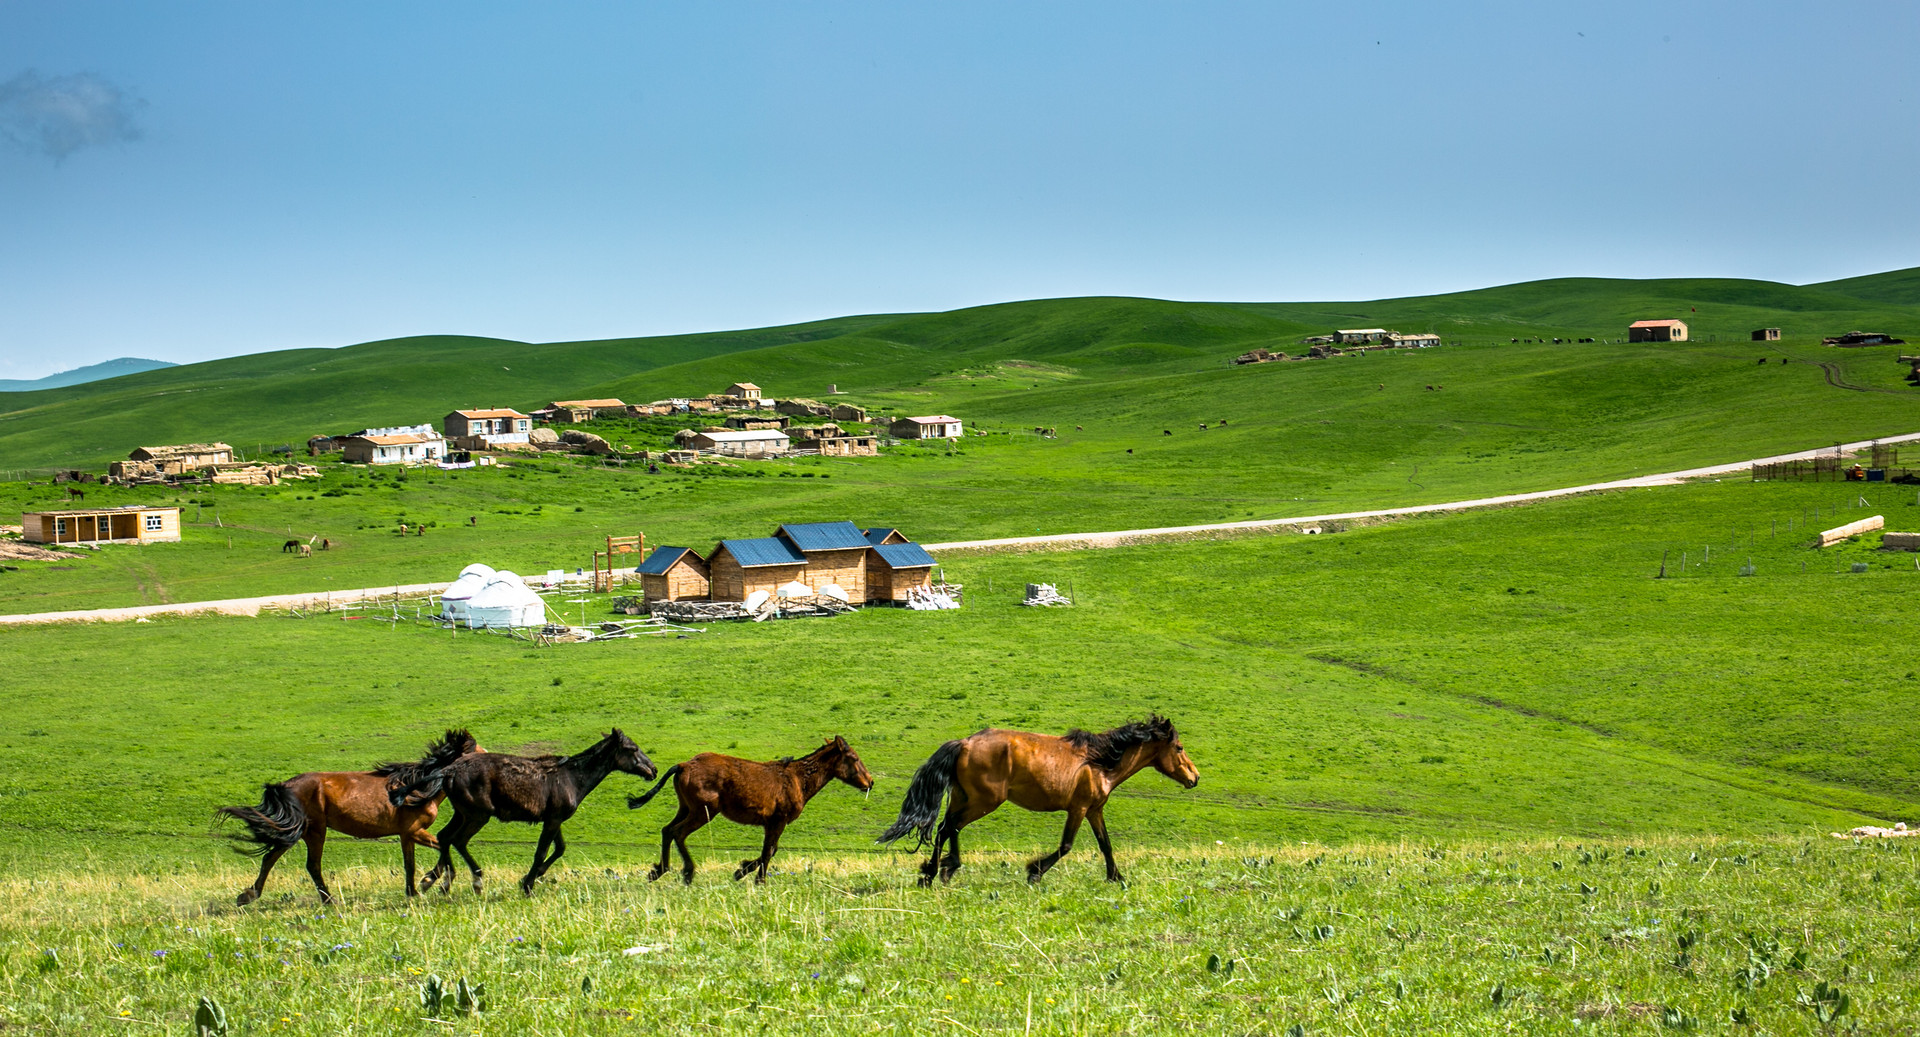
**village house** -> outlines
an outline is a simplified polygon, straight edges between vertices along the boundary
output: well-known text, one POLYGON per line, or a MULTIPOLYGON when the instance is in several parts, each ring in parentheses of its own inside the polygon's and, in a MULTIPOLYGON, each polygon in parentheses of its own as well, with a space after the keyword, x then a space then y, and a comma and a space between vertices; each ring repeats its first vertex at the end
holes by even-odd
POLYGON ((961 420, 947 415, 934 415, 930 416, 904 417, 895 419, 890 426, 891 434, 902 439, 961 438, 964 434, 961 420))
POLYGON ((339 439, 343 462, 374 465, 438 463, 447 456, 447 441, 427 424, 407 427, 370 429, 339 439))
POLYGON ((1423 348, 1441 345, 1441 337, 1435 333, 1416 333, 1410 334, 1388 333, 1384 340, 1386 344, 1400 348, 1423 348))
POLYGON ((629 412, 628 405, 617 399, 593 399, 585 400, 555 401, 532 413, 530 417, 538 421, 550 423, 556 421, 572 423, 583 423, 610 416, 626 416, 629 412))
POLYGON ((532 426, 531 417, 510 408, 457 410, 448 414, 443 420, 443 429, 446 438, 464 450, 485 450, 505 446, 526 445, 532 426))
POLYGON ((1629 327, 1629 342, 1679 342, 1688 340, 1688 326, 1683 320, 1643 320, 1632 323, 1629 327))
POLYGON ((1367 329, 1341 329, 1334 332, 1333 339, 1335 344, 1368 344, 1381 342, 1391 333, 1381 327, 1367 329))
MULTIPOLYGON (((702 431, 685 437, 683 445, 695 449, 733 457, 752 458, 780 455, 788 452, 790 441, 785 432, 775 429, 730 431, 702 431)), ((676 442, 683 438, 676 435, 676 442)))
POLYGON ((210 443, 144 447, 138 447, 129 453, 128 460, 148 462, 165 474, 178 474, 184 471, 233 462, 233 449, 225 443, 210 443))
POLYGON ((762 398, 762 391, 760 387, 750 382, 736 382, 728 386, 724 395, 735 397, 746 400, 757 400, 762 398))
POLYGON ((822 417, 831 416, 832 408, 815 400, 800 398, 795 399, 782 399, 774 401, 774 409, 781 414, 802 417, 817 416, 822 417))
POLYGON ((790 418, 776 414, 737 414, 724 417, 722 423, 726 429, 741 430, 786 429, 790 423, 790 418))
POLYGON ((879 453, 878 438, 873 435, 840 435, 814 439, 806 444, 806 448, 814 451, 823 456, 843 457, 862 456, 875 456, 879 453))
POLYGON ((830 417, 836 422, 845 421, 865 423, 868 419, 868 413, 866 408, 848 404, 834 404, 831 409, 830 417))
POLYGON ((709 556, 710 598, 715 601, 744 601, 757 590, 772 596, 782 585, 800 580, 808 560, 786 540, 778 537, 763 538, 722 540, 709 556))
POLYGON ((643 601, 706 600, 712 591, 708 563, 690 548, 664 546, 655 549, 635 571, 642 577, 643 601))
POLYGON ((181 538, 180 508, 176 507, 129 506, 95 509, 57 510, 24 513, 22 517, 23 539, 29 542, 55 544, 141 544, 161 542, 179 542, 181 538))

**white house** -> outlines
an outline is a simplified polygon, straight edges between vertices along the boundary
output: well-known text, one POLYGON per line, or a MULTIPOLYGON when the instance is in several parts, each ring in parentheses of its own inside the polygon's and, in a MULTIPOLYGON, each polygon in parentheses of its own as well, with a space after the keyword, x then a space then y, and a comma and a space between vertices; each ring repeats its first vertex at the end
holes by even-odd
POLYGON ((753 430, 698 432, 687 439, 687 444, 695 449, 736 457, 761 457, 788 453, 791 442, 785 432, 777 429, 757 429, 753 430))
POLYGON ((427 425, 405 427, 368 429, 339 440, 344 462, 373 465, 437 463, 445 458, 447 451, 446 439, 427 425))
POLYGON ((891 423, 889 430, 894 436, 905 439, 961 438, 964 434, 962 421, 957 418, 945 415, 900 417, 891 423))

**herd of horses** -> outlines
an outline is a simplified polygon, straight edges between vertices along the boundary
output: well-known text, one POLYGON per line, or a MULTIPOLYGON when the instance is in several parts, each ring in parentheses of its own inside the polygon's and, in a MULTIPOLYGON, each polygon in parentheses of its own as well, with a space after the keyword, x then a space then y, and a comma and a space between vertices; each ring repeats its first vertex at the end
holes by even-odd
MULTIPOLYGON (((682 880, 691 885, 696 869, 685 839, 718 816, 765 831, 761 852, 739 864, 732 877, 764 883, 782 834, 821 790, 835 780, 867 793, 875 781, 848 741, 837 735, 806 755, 763 762, 704 752, 661 773, 633 740, 616 728, 579 754, 530 757, 486 752, 466 730, 450 730, 415 762, 386 763, 366 772, 314 772, 266 785, 258 806, 226 806, 217 813, 243 823, 251 850, 262 857, 258 877, 236 900, 243 907, 259 897, 276 862, 298 843, 306 843, 307 869, 324 903, 334 900, 320 869, 328 830, 357 838, 400 837, 408 896, 416 896, 415 846, 439 851, 423 886, 451 891, 454 852, 467 864, 475 893, 481 892, 483 872, 468 848, 473 837, 491 820, 541 825, 533 864, 519 884, 526 895, 567 849, 562 826, 605 778, 617 770, 656 784, 626 801, 630 810, 647 805, 670 780, 680 805, 661 833, 661 858, 648 875, 654 881, 670 870, 673 850, 680 855, 682 880), (437 835, 429 832, 444 800, 453 814, 437 835)), ((1199 780, 1171 720, 1154 715, 1102 733, 1073 729, 1063 736, 990 729, 941 745, 911 778, 898 817, 876 840, 886 845, 917 832, 916 851, 932 841, 932 856, 920 867, 919 886, 950 881, 960 867, 959 831, 1007 802, 1035 812, 1067 813, 1058 849, 1027 863, 1027 881, 1037 882, 1071 849, 1082 822, 1091 825, 1111 881, 1120 882, 1103 813, 1113 789, 1149 766, 1190 790, 1199 780)))

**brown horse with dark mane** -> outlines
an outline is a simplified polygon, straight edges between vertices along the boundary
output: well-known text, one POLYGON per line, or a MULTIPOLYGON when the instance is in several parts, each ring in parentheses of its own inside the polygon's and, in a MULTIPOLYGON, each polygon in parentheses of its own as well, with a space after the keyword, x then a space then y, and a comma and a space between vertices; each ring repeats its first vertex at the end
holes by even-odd
POLYGON ((807 756, 761 763, 707 752, 669 768, 657 784, 643 795, 628 797, 629 810, 647 804, 671 778, 674 782, 680 810, 663 829, 661 858, 648 875, 655 881, 670 869, 670 851, 676 846, 683 862, 682 878, 691 885, 695 869, 685 839, 718 815, 743 825, 764 828, 763 848, 759 856, 742 861, 733 876, 736 881, 756 871, 756 883, 763 883, 784 829, 798 818, 809 801, 831 781, 836 779, 864 792, 873 788, 873 780, 859 757, 842 736, 836 736, 807 756))
POLYGON ((1028 882, 1036 882, 1071 849, 1082 819, 1090 823, 1106 863, 1108 881, 1123 881, 1110 846, 1103 809, 1112 791, 1134 774, 1150 766, 1190 790, 1199 778, 1171 721, 1156 715, 1100 734, 1074 729, 1061 736, 991 729, 942 745, 914 774, 897 820, 877 840, 887 844, 918 830, 920 847, 928 841, 944 795, 951 789, 946 812, 933 839, 933 854, 921 869, 920 886, 930 886, 936 875, 946 883, 960 867, 958 831, 1009 801, 1033 812, 1068 812, 1059 849, 1027 863, 1028 882), (942 862, 942 845, 951 848, 942 862))
POLYGON ((424 881, 428 889, 444 876, 444 888, 450 889, 452 878, 451 852, 457 850, 470 868, 474 892, 480 893, 483 873, 467 848, 472 837, 491 820, 542 824, 533 865, 520 883, 523 894, 530 894, 534 884, 566 850, 561 824, 574 815, 580 804, 610 772, 619 771, 652 780, 657 768, 628 736, 616 728, 592 746, 573 756, 524 757, 491 753, 461 759, 422 773, 409 785, 395 788, 388 794, 395 804, 410 803, 425 797, 447 796, 455 813, 439 833, 439 859, 424 881))
POLYGON ((276 861, 303 838, 307 844, 307 870, 325 903, 333 900, 321 872, 322 853, 328 828, 356 838, 400 837, 409 896, 415 895, 415 844, 437 849, 439 844, 427 830, 436 817, 441 796, 436 795, 399 807, 389 800, 390 789, 412 783, 420 774, 483 751, 466 730, 449 730, 440 741, 430 744, 423 759, 415 763, 385 763, 368 772, 312 772, 264 788, 263 800, 258 807, 228 806, 216 812, 246 824, 247 836, 263 859, 257 881, 236 898, 244 906, 258 898, 276 861))

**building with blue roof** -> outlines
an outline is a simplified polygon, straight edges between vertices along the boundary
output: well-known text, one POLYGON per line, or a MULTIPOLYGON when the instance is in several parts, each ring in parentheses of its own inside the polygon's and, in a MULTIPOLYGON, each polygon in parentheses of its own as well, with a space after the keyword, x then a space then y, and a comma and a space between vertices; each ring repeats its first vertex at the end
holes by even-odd
POLYGON ((807 569, 808 558, 786 540, 779 537, 721 540, 709 557, 710 589, 711 599, 717 601, 743 601, 757 590, 774 594, 780 586, 800 580, 807 569))
POLYGON ((635 571, 641 576, 644 601, 706 600, 711 595, 710 568, 697 552, 685 547, 664 546, 655 549, 635 571))

